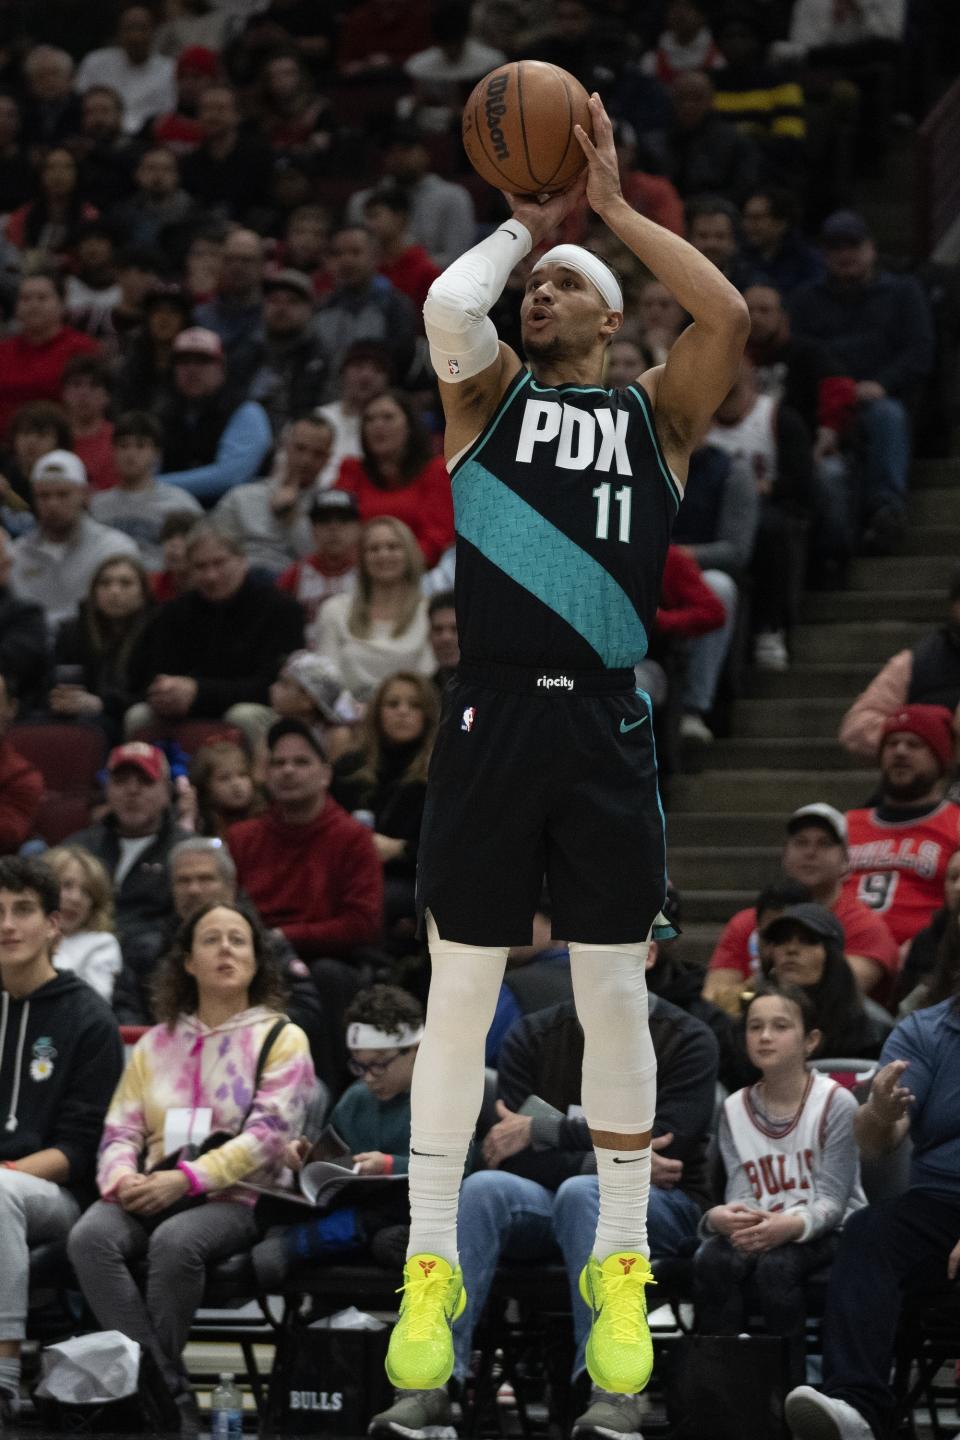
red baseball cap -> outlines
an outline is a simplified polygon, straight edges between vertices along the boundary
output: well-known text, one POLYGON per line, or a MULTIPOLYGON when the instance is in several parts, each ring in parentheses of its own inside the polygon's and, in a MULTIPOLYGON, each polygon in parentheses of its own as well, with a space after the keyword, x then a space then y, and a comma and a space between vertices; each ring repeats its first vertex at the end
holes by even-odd
POLYGON ((885 720, 881 734, 881 751, 888 736, 898 732, 910 733, 921 739, 932 751, 945 772, 953 768, 955 753, 952 712, 945 706, 926 704, 910 704, 900 708, 885 720))
POLYGON ((114 748, 109 754, 106 767, 109 774, 124 766, 129 766, 137 769, 153 783, 169 778, 169 767, 165 755, 157 746, 141 741, 133 741, 114 748))

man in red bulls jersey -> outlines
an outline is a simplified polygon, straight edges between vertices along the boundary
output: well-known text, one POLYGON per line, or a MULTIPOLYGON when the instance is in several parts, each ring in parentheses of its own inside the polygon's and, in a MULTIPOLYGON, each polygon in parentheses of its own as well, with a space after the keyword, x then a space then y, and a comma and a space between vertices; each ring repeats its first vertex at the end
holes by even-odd
POLYGON ((944 706, 917 704, 904 706, 885 721, 880 742, 881 800, 877 806, 849 811, 847 815, 849 872, 844 889, 882 916, 898 944, 908 941, 929 923, 932 914, 943 902, 947 862, 960 844, 960 806, 945 798, 955 754, 951 712, 944 706))
POLYGON ((456 605, 462 662, 448 688, 430 770, 419 853, 417 908, 430 945, 431 979, 426 1022, 411 1091, 410 1236, 400 1315, 389 1344, 386 1370, 401 1397, 374 1425, 390 1434, 449 1428, 448 1380, 453 1368, 452 1326, 466 1306, 457 1245, 458 1191, 483 1092, 484 1045, 511 945, 527 945, 545 876, 552 900, 554 932, 569 942, 574 999, 583 1034, 582 1103, 595 1148, 600 1214, 594 1245, 580 1278, 580 1296, 592 1315, 585 1362, 599 1394, 576 1432, 639 1429, 637 1393, 648 1383, 653 1357, 645 1310, 650 1271, 646 1234, 657 1067, 649 1031, 644 960, 666 896, 665 850, 649 698, 637 690, 633 667, 646 652, 665 556, 691 456, 737 371, 750 324, 744 301, 716 267, 680 238, 635 212, 622 196, 611 122, 596 95, 590 101, 593 138, 575 126, 588 168, 572 189, 549 198, 507 196, 513 215, 433 282, 423 310, 443 406, 457 536, 456 605), (621 389, 604 385, 605 349, 624 324, 623 294, 615 271, 591 251, 564 243, 538 256, 527 278, 519 312, 527 365, 498 336, 489 314, 514 268, 552 232, 584 194, 596 214, 694 317, 664 361, 621 389))

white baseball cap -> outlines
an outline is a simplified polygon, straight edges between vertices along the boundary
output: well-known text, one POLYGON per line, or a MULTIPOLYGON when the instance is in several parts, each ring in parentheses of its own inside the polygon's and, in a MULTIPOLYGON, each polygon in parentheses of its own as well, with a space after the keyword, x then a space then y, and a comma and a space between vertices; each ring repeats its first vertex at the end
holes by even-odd
POLYGON ((801 807, 794 811, 789 818, 786 826, 788 834, 792 834, 806 823, 818 823, 832 832, 839 843, 846 847, 848 842, 847 822, 845 816, 835 808, 824 802, 814 802, 801 807))
POLYGON ((31 472, 30 479, 32 484, 45 480, 72 484, 84 487, 89 483, 85 466, 80 457, 71 451, 56 449, 41 457, 35 464, 31 472))

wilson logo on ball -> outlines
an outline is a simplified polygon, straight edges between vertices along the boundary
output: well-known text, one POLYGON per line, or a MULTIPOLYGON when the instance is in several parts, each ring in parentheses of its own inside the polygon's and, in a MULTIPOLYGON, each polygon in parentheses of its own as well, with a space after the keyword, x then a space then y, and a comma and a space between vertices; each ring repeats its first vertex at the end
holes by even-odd
POLYGON ((502 159, 509 158, 509 149, 500 122, 506 111, 504 96, 509 83, 509 75, 497 75, 491 81, 488 87, 485 103, 485 115, 489 138, 493 146, 495 154, 502 159))

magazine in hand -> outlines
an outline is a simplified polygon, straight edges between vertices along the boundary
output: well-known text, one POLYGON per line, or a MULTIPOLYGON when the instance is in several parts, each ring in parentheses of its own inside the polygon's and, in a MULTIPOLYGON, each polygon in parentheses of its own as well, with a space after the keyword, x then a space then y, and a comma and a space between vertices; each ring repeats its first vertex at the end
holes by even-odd
POLYGON ((333 1127, 327 1125, 311 1148, 300 1171, 293 1176, 294 1188, 251 1184, 246 1182, 246 1187, 258 1193, 302 1207, 327 1210, 332 1204, 360 1203, 371 1198, 386 1184, 407 1183, 407 1174, 359 1175, 354 1167, 351 1150, 333 1127))

